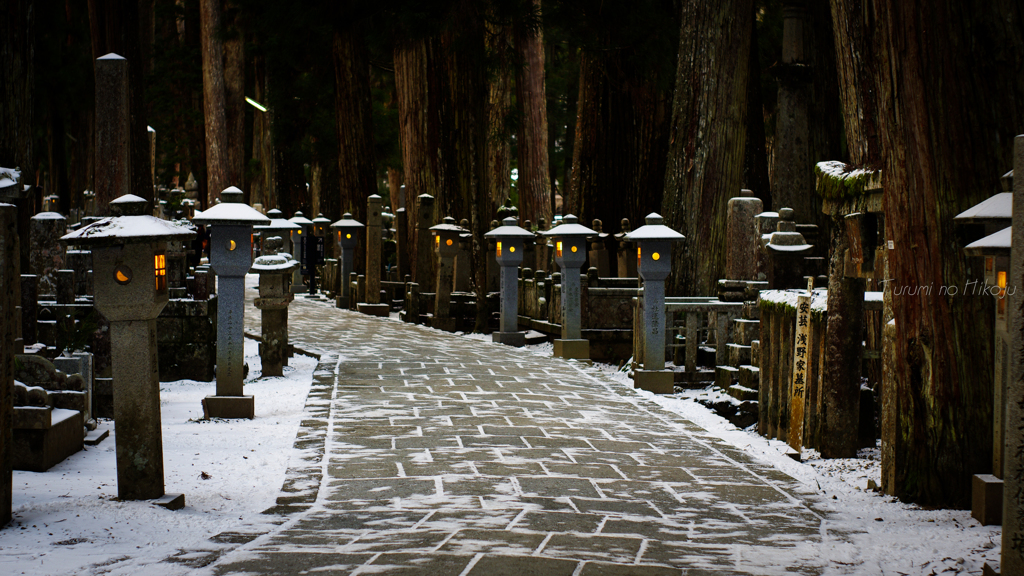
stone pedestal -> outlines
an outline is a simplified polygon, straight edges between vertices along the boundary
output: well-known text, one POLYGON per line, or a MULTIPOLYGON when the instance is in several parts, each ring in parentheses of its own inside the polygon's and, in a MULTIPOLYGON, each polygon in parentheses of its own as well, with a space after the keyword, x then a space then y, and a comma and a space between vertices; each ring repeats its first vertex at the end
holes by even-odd
POLYGON ((554 349, 553 356, 566 359, 590 359, 590 344, 589 340, 583 339, 555 339, 553 342, 554 349))
POLYGON ((634 381, 634 388, 645 390, 657 394, 670 394, 674 392, 674 373, 670 370, 647 370, 639 369, 634 371, 633 379, 634 381))
POLYGON ((204 418, 245 419, 254 419, 254 398, 252 395, 242 396, 225 396, 220 394, 213 396, 208 396, 202 400, 204 412, 204 418))
POLYGON ((1003 481, 995 476, 986 474, 987 475, 974 475, 972 479, 972 517, 979 521, 982 525, 1002 525, 1003 501, 1003 481))

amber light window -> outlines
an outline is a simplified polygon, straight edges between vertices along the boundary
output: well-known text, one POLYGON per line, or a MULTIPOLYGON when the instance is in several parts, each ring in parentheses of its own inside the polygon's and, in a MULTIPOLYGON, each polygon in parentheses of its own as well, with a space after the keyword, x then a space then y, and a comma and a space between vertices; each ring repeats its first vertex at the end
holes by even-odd
POLYGON ((500 258, 502 255, 502 244, 500 241, 496 242, 496 256, 500 258))
POLYGON ((155 275, 155 281, 156 291, 159 292, 166 289, 166 273, 165 254, 158 254, 154 256, 155 261, 154 265, 155 275))
POLYGON ((556 242, 556 251, 557 257, 562 257, 562 243, 563 242, 560 241, 556 242))

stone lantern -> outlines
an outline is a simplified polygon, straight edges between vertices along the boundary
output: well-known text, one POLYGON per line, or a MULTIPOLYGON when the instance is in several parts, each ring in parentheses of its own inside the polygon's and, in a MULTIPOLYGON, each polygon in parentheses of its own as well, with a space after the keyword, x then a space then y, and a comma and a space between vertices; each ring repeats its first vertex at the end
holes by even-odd
POLYGON ((434 248, 439 258, 434 317, 432 321, 432 327, 448 331, 455 331, 456 321, 450 317, 450 302, 454 284, 454 260, 458 253, 460 234, 468 232, 465 228, 456 225, 453 217, 445 217, 442 224, 436 225, 430 228, 434 238, 434 248))
POLYGON ((358 244, 358 234, 365 225, 355 220, 350 213, 345 213, 339 220, 330 225, 335 232, 335 238, 340 251, 341 261, 341 267, 340 280, 341 288, 338 292, 340 295, 335 305, 339 308, 348 308, 350 287, 349 277, 354 268, 355 249, 358 244))
POLYGON ((671 269, 671 243, 683 240, 684 236, 664 225, 661 215, 653 213, 646 217, 647 224, 627 234, 625 239, 637 243, 637 269, 644 282, 643 307, 644 343, 644 357, 643 368, 634 371, 634 386, 655 393, 672 393, 674 389, 674 372, 665 369, 665 289, 664 282, 671 269))
POLYGON ((61 238, 68 244, 86 247, 92 251, 95 307, 108 321, 110 326, 118 489, 119 498, 129 500, 160 499, 157 503, 176 510, 184 505, 184 497, 179 494, 165 495, 156 337, 156 319, 168 301, 166 254, 168 242, 180 242, 193 238, 196 233, 189 228, 144 214, 148 203, 140 197, 137 202, 120 202, 121 215, 99 220, 61 238))
POLYGON ((790 208, 781 208, 778 214, 777 231, 769 235, 768 241, 765 247, 769 256, 770 263, 768 273, 769 286, 773 289, 798 289, 805 285, 803 278, 803 265, 804 257, 813 249, 812 245, 807 244, 803 235, 797 231, 794 219, 794 211, 790 208))
POLYGON ((221 193, 222 202, 196 216, 192 222, 211 227, 210 252, 210 264, 218 278, 216 394, 203 400, 206 417, 239 418, 254 418, 254 397, 243 395, 243 335, 244 277, 252 265, 251 249, 253 225, 268 224, 270 219, 242 202, 242 190, 230 186, 221 193))
POLYGON ((328 234, 328 228, 331 224, 330 220, 325 217, 320 213, 317 217, 312 220, 312 235, 307 240, 307 255, 309 275, 309 297, 315 297, 318 289, 316 277, 317 273, 317 267, 323 264, 325 256, 325 244, 328 234))
POLYGON ((312 237, 313 221, 305 217, 301 211, 296 211, 294 215, 289 221, 299 227, 293 238, 292 247, 292 254, 293 258, 300 262, 300 268, 295 271, 292 287, 292 292, 296 293, 302 290, 302 285, 301 276, 308 274, 307 251, 306 244, 308 238, 312 237))
POLYGON ((523 262, 524 246, 525 240, 533 238, 533 234, 517 225, 515 217, 506 217, 500 226, 484 234, 484 237, 495 241, 495 258, 500 267, 500 294, 501 310, 500 331, 492 334, 493 341, 513 346, 520 347, 525 346, 525 332, 518 331, 518 266, 523 262))
POLYGON ((250 269, 259 275, 259 296, 255 301, 255 307, 262 311, 262 342, 260 346, 262 376, 282 376, 288 349, 287 323, 288 305, 294 297, 290 290, 291 272, 298 266, 298 262, 278 252, 283 244, 281 237, 267 237, 264 242, 264 254, 257 258, 250 269))
POLYGON ((270 220, 269 224, 261 226, 254 226, 254 230, 259 231, 263 237, 267 237, 276 236, 281 238, 282 242, 282 248, 279 252, 279 254, 291 256, 293 253, 293 242, 297 234, 301 227, 285 218, 280 210, 276 209, 271 209, 265 214, 270 220))
POLYGON ((562 338, 554 340, 554 356, 569 359, 589 359, 589 341, 581 338, 581 307, 580 268, 585 263, 587 251, 587 239, 597 234, 594 230, 579 224, 575 215, 566 215, 559 225, 546 232, 545 235, 552 237, 555 243, 555 261, 560 267, 561 277, 562 338))

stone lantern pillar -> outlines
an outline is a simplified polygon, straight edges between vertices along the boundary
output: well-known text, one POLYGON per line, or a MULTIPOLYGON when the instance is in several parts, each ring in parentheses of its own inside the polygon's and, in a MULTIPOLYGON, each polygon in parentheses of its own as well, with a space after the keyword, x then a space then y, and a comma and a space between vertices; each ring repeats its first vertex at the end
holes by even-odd
POLYGON ((589 359, 589 341, 581 338, 581 292, 580 267, 585 263, 587 250, 587 238, 594 236, 597 232, 578 223, 578 219, 573 215, 566 215, 559 225, 546 232, 545 235, 552 237, 555 243, 555 261, 561 269, 562 338, 554 340, 554 356, 569 359, 589 359))
POLYGON ((524 241, 534 238, 532 233, 516 225, 516 218, 508 217, 503 220, 502 225, 486 233, 484 237, 495 241, 495 258, 500 267, 500 306, 501 312, 500 331, 492 334, 492 341, 519 347, 525 346, 525 332, 518 331, 518 267, 524 260, 524 241))
POLYGON ((329 226, 335 231, 335 236, 341 256, 340 290, 338 290, 339 296, 336 303, 337 308, 348 308, 350 288, 349 276, 354 269, 355 255, 355 249, 358 245, 358 235, 360 230, 366 226, 355 220, 350 213, 345 213, 343 217, 329 226))
POLYGON ((312 235, 307 242, 307 247, 309 251, 307 255, 309 274, 309 297, 316 297, 318 288, 317 285, 317 267, 323 264, 325 256, 325 244, 328 233, 328 228, 332 222, 320 213, 317 217, 312 220, 312 235))
MULTIPOLYGON (((143 214, 148 203, 140 197, 137 202, 119 204, 122 216, 104 218, 62 237, 67 244, 84 246, 92 251, 96 308, 110 323, 118 492, 119 497, 126 500, 157 499, 165 496, 164 491, 161 421, 156 340, 156 319, 168 301, 166 269, 166 251, 169 240, 179 242, 194 238, 195 232, 186 227, 143 214)), ((184 496, 169 495, 157 502, 170 508, 181 508, 184 504, 184 496)))
POLYGON ((291 252, 294 259, 300 263, 300 267, 293 272, 293 281, 291 289, 293 293, 298 293, 303 289, 302 276, 308 274, 307 253, 306 247, 307 239, 312 237, 313 224, 311 220, 305 217, 301 211, 296 211, 293 217, 288 221, 300 227, 295 232, 293 239, 291 252))
POLYGON ((270 219, 242 202, 242 190, 232 186, 224 190, 221 195, 222 202, 193 218, 193 223, 209 226, 211 230, 210 249, 210 264, 218 278, 216 394, 203 400, 206 417, 237 418, 254 418, 254 401, 252 396, 243 396, 243 335, 244 277, 252 265, 252 229, 255 224, 268 224, 270 219))
POLYGON ((634 370, 634 386, 655 393, 672 393, 674 389, 674 372, 665 369, 665 289, 664 282, 671 269, 671 242, 684 240, 683 235, 663 225, 663 218, 655 212, 646 217, 647 224, 628 234, 625 239, 637 243, 637 267, 644 284, 643 304, 644 344, 644 358, 643 369, 634 370))
POLYGON ((262 311, 262 342, 260 349, 262 376, 282 376, 288 347, 287 323, 288 305, 294 297, 290 290, 291 272, 298 266, 298 262, 277 253, 283 243, 280 237, 272 237, 264 239, 264 254, 255 260, 251 269, 259 275, 259 297, 255 301, 255 306, 262 311))
POLYGON ((459 242, 460 234, 469 231, 455 224, 455 219, 446 216, 441 224, 429 228, 433 234, 435 250, 438 256, 437 285, 435 299, 435 309, 431 327, 454 332, 456 327, 456 321, 450 316, 450 302, 454 284, 454 261, 459 249, 459 242))

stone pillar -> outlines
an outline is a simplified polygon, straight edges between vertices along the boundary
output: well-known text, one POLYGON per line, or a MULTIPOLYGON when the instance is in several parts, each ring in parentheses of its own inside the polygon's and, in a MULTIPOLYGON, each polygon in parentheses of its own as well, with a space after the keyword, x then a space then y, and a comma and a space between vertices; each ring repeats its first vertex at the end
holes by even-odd
POLYGON ((31 274, 22 274, 20 277, 20 289, 22 333, 22 342, 32 345, 37 342, 38 293, 38 277, 31 274))
POLYGON ((0 527, 6 525, 12 518, 13 471, 13 415, 14 357, 17 352, 15 345, 17 326, 21 321, 17 314, 17 305, 20 298, 20 253, 17 229, 17 208, 9 204, 0 204, 0 527))
POLYGON ((109 214, 109 202, 130 193, 130 140, 128 61, 117 54, 110 53, 97 59, 95 65, 95 200, 101 215, 109 214))
POLYGON ((603 222, 599 219, 592 220, 592 227, 596 233, 593 237, 589 239, 589 251, 590 267, 596 268, 598 277, 610 277, 609 254, 605 242, 607 235, 603 231, 603 222))
POLYGON ((516 219, 511 216, 503 220, 503 225, 485 234, 486 239, 495 241, 495 260, 501 266, 500 317, 500 331, 492 334, 492 341, 518 347, 525 345, 525 332, 518 331, 519 290, 518 267, 524 261, 525 255, 524 243, 533 239, 533 233, 516 225, 516 219))
MULTIPOLYGON (((1010 301, 1008 307, 1011 312, 1009 319, 1010 355, 1010 364, 1005 401, 1005 421, 1011 423, 1024 422, 1024 338, 1024 315, 1019 313, 1024 302, 1024 200, 1024 177, 1014 177, 1013 190, 1013 221, 1011 247, 1010 276, 1007 286, 1010 301)), ((1000 572, 1009 575, 1024 574, 1024 498, 1019 497, 1024 490, 1024 433, 1020 425, 1006 426, 1003 457, 1004 474, 1002 546, 1000 572)), ((1017 175, 1024 174, 1024 134, 1015 138, 1014 153, 1014 170, 1017 175)))
POLYGON ((277 255, 283 241, 278 237, 272 237, 265 240, 265 253, 256 260, 251 268, 260 275, 259 288, 259 295, 254 304, 261 312, 262 341, 260 347, 260 353, 262 368, 262 376, 282 376, 289 348, 287 330, 288 305, 294 297, 288 285, 292 268, 298 264, 284 256, 277 255))
POLYGON ((555 262, 561 269, 560 280, 561 338, 553 341, 553 356, 569 359, 589 359, 589 341, 581 338, 581 279, 580 268, 585 262, 588 244, 588 239, 596 235, 596 231, 579 224, 576 217, 570 214, 564 217, 561 224, 546 233, 555 243, 555 262))
MULTIPOLYGON (((469 292, 471 284, 471 275, 470 271, 471 265, 471 235, 467 234, 460 234, 458 243, 459 247, 454 266, 454 291, 461 292, 469 292)), ((469 223, 468 219, 461 219, 460 226, 468 230, 469 223)))
MULTIPOLYGON (((497 262, 496 257, 496 241, 492 236, 487 239, 488 245, 487 250, 486 273, 486 278, 487 284, 485 293, 490 293, 500 291, 501 284, 500 281, 500 266, 497 262)), ((490 224, 490 230, 492 231, 497 228, 499 224, 497 220, 492 220, 490 224)))
POLYGON ((38 289, 40 295, 56 295, 57 270, 64 268, 64 251, 59 239, 67 232, 67 219, 56 212, 42 212, 32 217, 30 224, 30 272, 38 276, 38 289))
POLYGON ((413 273, 410 268, 409 247, 408 213, 403 206, 395 211, 396 247, 398 273, 398 277, 402 279, 405 275, 413 273))
POLYGON ((360 312, 373 315, 385 317, 390 314, 390 304, 381 302, 380 295, 381 287, 382 227, 383 223, 382 210, 382 199, 379 195, 373 194, 368 199, 367 221, 366 228, 366 248, 367 252, 365 280, 366 284, 365 295, 365 302, 359 303, 357 307, 360 312))
POLYGON ((618 240, 617 251, 617 266, 619 278, 637 278, 637 262, 635 256, 635 244, 624 239, 631 230, 630 223, 627 218, 623 218, 620 223, 621 228, 621 232, 614 237, 618 240))
POLYGON ((434 197, 423 193, 416 199, 416 232, 417 260, 415 264, 413 279, 421 287, 428 289, 435 285, 435 280, 433 241, 430 229, 434 221, 434 197))
POLYGON ((754 197, 752 191, 743 188, 738 196, 728 200, 727 227, 726 279, 733 280, 757 280, 757 260, 759 248, 759 234, 754 217, 762 212, 763 204, 759 198, 754 197))

